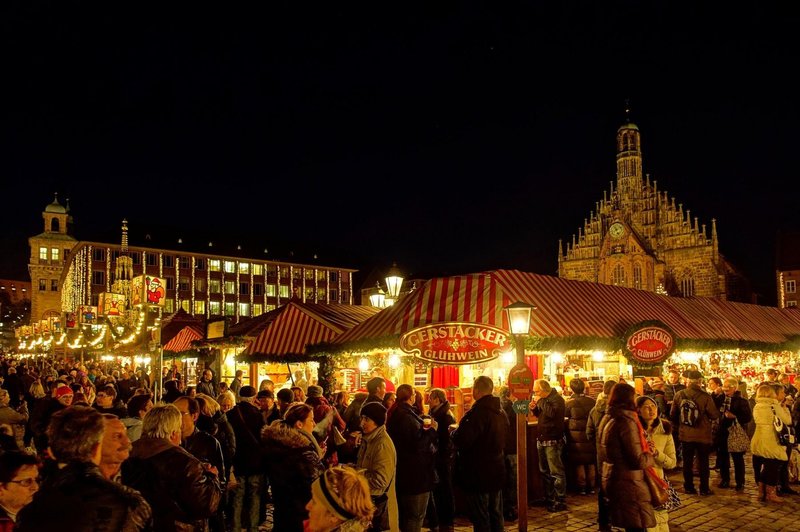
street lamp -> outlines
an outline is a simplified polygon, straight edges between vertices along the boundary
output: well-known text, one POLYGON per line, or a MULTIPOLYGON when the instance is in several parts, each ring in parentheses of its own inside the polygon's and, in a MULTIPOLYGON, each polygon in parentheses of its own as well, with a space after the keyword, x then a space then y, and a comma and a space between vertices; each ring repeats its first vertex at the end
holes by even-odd
POLYGON ((385 279, 387 290, 383 290, 379 281, 377 284, 377 291, 369 296, 370 303, 373 307, 382 308, 386 308, 393 305, 399 299, 404 278, 394 262, 385 279))
POLYGON ((516 427, 517 459, 517 488, 518 528, 520 532, 527 531, 527 511, 528 505, 527 482, 527 419, 528 405, 533 385, 533 373, 525 363, 524 337, 529 334, 531 312, 535 306, 522 302, 516 302, 504 308, 507 314, 510 329, 515 338, 517 358, 517 364, 509 373, 508 382, 512 397, 516 400, 514 405, 517 419, 516 427))

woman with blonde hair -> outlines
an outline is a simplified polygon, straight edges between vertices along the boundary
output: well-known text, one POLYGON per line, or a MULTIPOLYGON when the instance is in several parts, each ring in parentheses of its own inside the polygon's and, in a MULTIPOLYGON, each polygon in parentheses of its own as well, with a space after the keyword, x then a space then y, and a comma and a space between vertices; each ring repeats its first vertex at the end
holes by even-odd
POLYGON ((753 409, 753 419, 756 425, 755 432, 751 441, 754 475, 759 488, 759 500, 771 502, 784 502, 783 498, 779 497, 776 492, 779 480, 782 463, 787 461, 786 449, 780 442, 773 423, 775 417, 779 418, 784 424, 791 425, 791 416, 778 400, 775 388, 771 385, 766 383, 759 386, 755 395, 755 405, 753 409))
POLYGON ((312 496, 305 508, 310 513, 305 530, 312 532, 361 532, 366 531, 370 522, 375 509, 370 496, 369 486, 366 477, 350 466, 337 466, 326 471, 312 484, 311 491, 312 496))
POLYGON ((220 393, 216 398, 216 401, 219 405, 222 412, 227 412, 233 408, 236 403, 236 399, 233 393, 229 391, 220 393))

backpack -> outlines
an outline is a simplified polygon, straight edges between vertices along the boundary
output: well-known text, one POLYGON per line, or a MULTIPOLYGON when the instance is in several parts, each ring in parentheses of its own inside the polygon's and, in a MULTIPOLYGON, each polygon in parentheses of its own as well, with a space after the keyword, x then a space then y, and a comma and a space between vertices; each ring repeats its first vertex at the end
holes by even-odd
POLYGON ((692 400, 688 398, 684 398, 681 402, 680 409, 680 420, 681 424, 692 427, 696 426, 698 423, 700 412, 696 403, 692 400))

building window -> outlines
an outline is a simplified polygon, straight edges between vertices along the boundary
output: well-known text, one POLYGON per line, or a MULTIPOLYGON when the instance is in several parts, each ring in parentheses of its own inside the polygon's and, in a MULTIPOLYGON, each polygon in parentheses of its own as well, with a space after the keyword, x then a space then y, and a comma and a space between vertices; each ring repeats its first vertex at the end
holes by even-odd
POLYGON ((174 299, 168 298, 166 300, 165 298, 164 312, 169 314, 174 313, 174 303, 175 303, 174 299))
POLYGON ((47 261, 48 259, 48 248, 46 247, 40 247, 39 250, 39 260, 42 261, 47 261))
POLYGON ((268 275, 276 275, 278 270, 277 265, 273 264, 267 264, 266 266, 266 270, 268 275))
POLYGON ((263 314, 263 305, 261 304, 255 303, 257 304, 253 304, 253 316, 258 316, 262 314, 263 314))
POLYGON ((220 315, 221 307, 221 305, 219 301, 210 301, 209 304, 209 309, 210 315, 220 315))
POLYGON ((786 307, 796 307, 797 305, 797 301, 795 300, 790 300, 786 302, 786 307))
POLYGON ((253 274, 256 275, 263 275, 263 265, 261 264, 253 264, 253 274))
POLYGON ((201 300, 195 300, 194 305, 194 314, 197 315, 204 315, 205 313, 205 301, 201 300))
POLYGON ((289 289, 288 285, 281 285, 279 291, 280 297, 285 299, 290 297, 289 293, 289 289))
POLYGON ((235 273, 235 262, 233 261, 224 261, 224 271, 227 273, 235 273))
POLYGON ((91 298, 91 305, 96 307, 97 306, 99 305, 99 294, 93 294, 91 298))
POLYGON ((148 253, 146 257, 146 261, 148 266, 156 266, 157 264, 157 255, 154 253, 148 253))
POLYGON ((179 264, 179 268, 183 269, 187 269, 190 267, 189 264, 189 258, 187 257, 179 257, 178 260, 179 264))
POLYGON ((786 292, 789 293, 796 293, 796 280, 787 280, 786 283, 786 292))
POLYGON ((254 283, 253 288, 253 295, 256 296, 262 296, 263 294, 263 285, 259 283, 254 283))
POLYGON ((165 276, 166 284, 166 289, 169 290, 173 290, 175 287, 175 281, 174 277, 171 277, 167 276, 166 278, 165 276))
POLYGON ((337 283, 338 281, 338 272, 329 272, 329 282, 332 283, 337 283))
POLYGON ((206 288, 206 280, 201 278, 197 278, 196 280, 195 278, 195 291, 198 292, 205 292, 206 288))
POLYGON ((208 264, 209 262, 209 270, 213 272, 216 272, 221 271, 221 261, 218 259, 209 259, 208 264))
POLYGON ((173 256, 169 255, 163 257, 163 263, 164 267, 170 268, 174 267, 174 260, 173 256))
POLYGON ((228 316, 234 316, 235 314, 235 303, 231 302, 226 302, 225 305, 225 315, 228 316))
POLYGON ((58 285, 58 279, 51 279, 51 283, 50 290, 56 292, 57 292, 59 288, 58 285))
POLYGON ((221 285, 221 283, 219 279, 210 279, 209 282, 209 293, 216 294, 220 293, 221 285))
POLYGON ((326 293, 326 289, 324 288, 319 288, 317 291, 317 297, 319 301, 325 301, 326 293))
POLYGON ((242 316, 249 316, 250 310, 250 305, 247 303, 240 303, 239 306, 239 315, 242 316))
POLYGON ((238 265, 239 273, 244 274, 248 274, 250 270, 250 264, 245 262, 240 262, 238 265))
POLYGON ((301 279, 302 277, 302 269, 300 268, 293 268, 292 271, 292 278, 295 279, 301 279))
POLYGON ((274 310, 277 308, 276 305, 272 304, 267 304, 266 307, 266 311, 269 312, 274 310))
POLYGON ((244 282, 239 284, 239 291, 240 295, 248 295, 249 293, 249 283, 244 282))
POLYGON ((92 250, 92 256, 94 261, 101 262, 105 260, 105 250, 96 248, 92 250))
POLYGON ((626 280, 624 268, 621 264, 617 264, 613 270, 612 277, 612 284, 616 286, 626 286, 626 280))
POLYGON ((633 268, 633 288, 642 289, 642 270, 640 264, 635 264, 633 268))
POLYGON ((112 251, 112 260, 115 261, 119 258, 120 254, 120 251, 116 250, 112 251))
POLYGON ((337 290, 330 290, 330 300, 333 301, 338 301, 338 294, 337 290))
POLYGON ((313 301, 314 297, 315 291, 313 287, 306 287, 305 292, 305 300, 308 301, 313 301))
POLYGON ((349 296, 347 291, 346 290, 342 290, 341 295, 342 299, 340 300, 343 302, 349 302, 349 296))
POLYGON ((39 291, 46 291, 46 280, 44 279, 40 279, 39 282, 39 291))
POLYGON ((195 269, 201 271, 205 270, 205 259, 199 258, 198 257, 195 261, 195 269))
POLYGON ((289 268, 285 266, 284 266, 280 268, 280 277, 284 279, 288 278, 289 276, 289 268))
POLYGON ((103 271, 93 271, 92 274, 92 284, 95 285, 104 285, 105 283, 105 272, 103 271))
POLYGON ((317 280, 320 281, 325 281, 326 279, 326 271, 324 270, 318 270, 317 273, 317 280))
POLYGON ((314 280, 314 270, 310 269, 306 269, 308 270, 305 270, 305 279, 308 280, 314 280))
MULTIPOLYGON (((189 290, 189 280, 187 279, 180 279, 179 282, 179 290, 184 292, 189 290)), ((187 310, 188 313, 188 309, 184 309, 187 310)))
POLYGON ((685 297, 694 297, 694 282, 692 277, 686 277, 681 280, 680 288, 682 295, 685 297))
POLYGON ((186 299, 185 300, 181 300, 181 309, 185 312, 189 313, 190 311, 190 300, 186 299))
POLYGON ((140 265, 141 263, 141 254, 138 252, 133 252, 129 254, 132 260, 132 264, 136 265, 140 265))
POLYGON ((63 253, 63 261, 66 262, 67 262, 70 250, 69 248, 64 248, 63 253))
POLYGON ((236 286, 234 281, 225 281, 224 285, 226 294, 235 294, 236 286))
POLYGON ((266 287, 266 295, 269 297, 275 297, 277 293, 276 285, 274 284, 267 284, 266 287))

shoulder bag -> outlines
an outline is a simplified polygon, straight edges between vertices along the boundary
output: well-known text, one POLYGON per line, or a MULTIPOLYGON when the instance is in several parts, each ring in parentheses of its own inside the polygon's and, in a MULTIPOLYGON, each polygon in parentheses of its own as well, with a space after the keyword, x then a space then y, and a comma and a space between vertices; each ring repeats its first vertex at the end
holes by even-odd
POLYGON ((727 446, 728 453, 743 453, 748 451, 750 447, 750 441, 744 429, 735 417, 732 424, 728 429, 727 446))
POLYGON ((784 424, 775 411, 774 407, 771 407, 773 412, 773 425, 778 437, 780 445, 787 446, 792 446, 796 445, 794 428, 790 425, 784 424))

